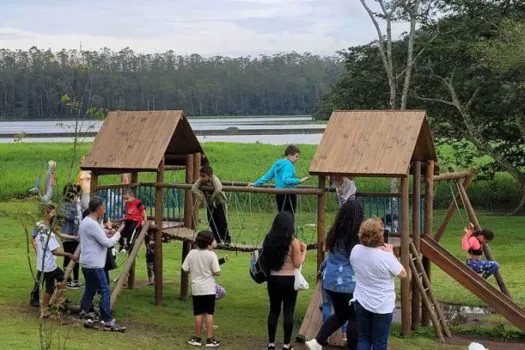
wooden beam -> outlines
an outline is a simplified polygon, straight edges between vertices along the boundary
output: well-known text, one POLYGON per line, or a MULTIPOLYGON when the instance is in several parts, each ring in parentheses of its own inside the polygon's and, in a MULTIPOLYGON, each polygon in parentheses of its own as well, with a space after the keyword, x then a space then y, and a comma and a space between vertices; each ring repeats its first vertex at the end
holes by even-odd
POLYGON ((409 336, 411 333, 411 316, 410 285, 410 252, 409 247, 410 243, 409 230, 409 178, 407 177, 401 179, 401 191, 402 195, 401 200, 401 262, 405 269, 409 275, 407 278, 401 280, 401 296, 402 330, 402 336, 409 336))
MULTIPOLYGON (((226 192, 258 193, 277 194, 287 194, 308 195, 317 196, 324 192, 322 189, 304 188, 287 189, 267 188, 263 187, 233 186, 223 186, 223 191, 226 192)), ((154 186, 165 188, 175 188, 179 189, 190 190, 192 185, 191 183, 187 183, 183 184, 179 183, 175 184, 168 184, 158 183, 154 186)))
MULTIPOLYGON (((474 225, 476 230, 482 229, 478 220, 474 209, 470 201, 466 191, 463 185, 460 180, 457 186, 463 203, 468 214, 470 220, 474 225)), ((496 280, 501 291, 507 296, 512 297, 507 287, 499 270, 498 269, 494 275, 496 280)), ((490 248, 486 242, 483 247, 484 253, 487 260, 494 260, 494 258, 490 248)))
MULTIPOLYGON (((193 203, 191 191, 191 185, 193 182, 194 168, 194 155, 187 155, 186 160, 186 185, 190 186, 185 189, 184 216, 184 226, 188 228, 194 228, 193 211, 193 203)), ((181 269, 180 299, 185 300, 188 298, 189 290, 189 274, 181 269)), ((187 255, 191 249, 191 242, 186 240, 183 241, 181 264, 183 263, 187 255)))
POLYGON ((320 194, 318 195, 317 206, 317 271, 319 271, 320 267, 324 260, 324 254, 325 230, 325 215, 326 195, 324 190, 326 182, 326 176, 319 176, 319 188, 320 194))
MULTIPOLYGON (((434 239, 439 242, 445 231, 447 227, 450 220, 456 211, 457 210, 456 205, 456 201, 460 199, 460 193, 456 194, 448 208, 447 212, 444 217, 440 226, 434 235, 434 239)), ((473 180, 476 174, 476 168, 472 167, 467 171, 468 175, 463 181, 463 186, 466 191, 473 180)))
MULTIPOLYGON (((427 164, 425 178, 425 195, 424 202, 425 200, 424 225, 425 234, 432 236, 433 228, 433 211, 434 189, 434 180, 433 182, 435 162, 433 161, 428 161, 427 164)), ((430 313, 423 304, 421 322, 423 326, 430 326, 431 320, 430 313)), ((425 270, 430 283, 431 283, 431 263, 429 259, 423 256, 423 263, 425 270)))
MULTIPOLYGON (((163 258, 162 235, 163 209, 164 211, 163 202, 163 187, 157 187, 155 197, 155 223, 157 228, 155 232, 155 301, 156 305, 161 305, 163 301, 163 258)), ((165 161, 163 157, 159 166, 157 173, 157 183, 164 183, 164 167, 165 161)))
MULTIPOLYGON (((413 165, 413 193, 412 200, 413 204, 412 221, 412 239, 418 255, 420 254, 420 241, 421 227, 420 222, 421 182, 421 161, 416 161, 413 165)), ((412 303, 411 309, 412 313, 412 329, 416 331, 419 327, 421 315, 420 312, 420 307, 421 301, 418 283, 418 277, 414 275, 411 282, 412 284, 412 295, 411 299, 412 303)))
POLYGON ((135 241, 135 243, 126 261, 122 270, 115 286, 111 294, 110 303, 110 308, 113 309, 117 298, 123 286, 124 281, 127 277, 133 264, 134 264, 136 257, 150 226, 150 222, 146 220, 146 222, 142 228, 139 235, 135 241))
POLYGON ((457 180, 467 178, 469 175, 469 171, 465 171, 461 172, 453 172, 441 174, 433 177, 434 182, 435 181, 440 181, 457 180))
POLYGON ((96 192, 98 188, 98 174, 93 172, 92 172, 91 176, 90 185, 90 197, 96 196, 96 192))

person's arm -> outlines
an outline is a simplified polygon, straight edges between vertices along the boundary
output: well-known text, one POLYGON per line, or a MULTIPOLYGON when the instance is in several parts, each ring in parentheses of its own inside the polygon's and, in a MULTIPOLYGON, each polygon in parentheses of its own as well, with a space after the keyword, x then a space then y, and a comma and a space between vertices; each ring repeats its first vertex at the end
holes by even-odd
POLYGON ((212 265, 212 272, 214 276, 220 276, 221 269, 220 268, 219 262, 216 254, 215 253, 211 253, 213 254, 212 265))
POLYGON ((254 185, 257 187, 265 184, 272 180, 274 177, 275 173, 274 169, 275 165, 272 165, 272 166, 265 174, 255 181, 254 185))
POLYGON ((93 228, 92 236, 99 244, 107 248, 109 248, 113 247, 120 238, 120 234, 124 226, 121 226, 119 229, 112 237, 108 238, 102 226, 98 225, 93 225, 92 230, 93 228))
POLYGON ((220 180, 217 176, 213 175, 212 180, 214 191, 211 196, 211 201, 214 202, 217 197, 222 193, 222 188, 223 188, 222 184, 220 180))
POLYGON ((306 244, 302 243, 298 239, 294 238, 292 242, 292 261, 295 268, 300 268, 303 263, 304 263, 306 256, 306 244))
POLYGON ((58 256, 67 257, 71 259, 72 260, 76 261, 79 259, 72 254, 67 252, 61 251, 57 248, 58 249, 52 250, 53 255, 58 256))
POLYGON ((407 277, 407 273, 404 267, 403 266, 397 259, 393 254, 393 250, 392 252, 393 247, 392 245, 388 245, 387 249, 383 249, 386 251, 391 254, 389 254, 387 262, 392 276, 397 277, 403 279, 407 277))
POLYGON ((288 185, 297 185, 301 183, 301 179, 295 177, 295 171, 294 167, 291 163, 287 163, 283 170, 282 177, 283 182, 288 185))
POLYGON ((201 183, 200 177, 199 179, 195 181, 191 188, 191 191, 194 196, 196 201, 201 202, 205 201, 204 200, 204 194, 202 190, 200 189, 201 183))
POLYGON ((182 270, 185 272, 189 273, 190 271, 189 261, 188 261, 192 255, 191 250, 190 252, 186 257, 182 265, 182 270))

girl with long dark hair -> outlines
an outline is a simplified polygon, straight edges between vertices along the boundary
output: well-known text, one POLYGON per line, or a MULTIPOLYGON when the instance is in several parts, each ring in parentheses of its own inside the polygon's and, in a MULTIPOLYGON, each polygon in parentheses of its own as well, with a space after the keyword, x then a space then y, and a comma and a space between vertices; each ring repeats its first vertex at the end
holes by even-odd
POLYGON ((349 300, 352 300, 355 287, 354 272, 349 260, 352 249, 359 243, 358 235, 360 226, 363 220, 363 209, 357 200, 349 199, 342 205, 337 214, 334 222, 327 236, 326 243, 326 248, 329 252, 324 264, 322 283, 323 290, 327 293, 331 300, 334 308, 334 315, 330 316, 323 324, 316 337, 306 343, 308 349, 315 350, 321 350, 323 345, 327 344, 327 339, 348 321, 346 333, 348 349, 357 349, 357 328, 355 311, 349 300))
POLYGON ((295 268, 299 268, 304 262, 306 254, 306 245, 298 240, 294 235, 294 219, 290 212, 284 211, 278 213, 273 222, 271 229, 265 238, 263 245, 263 254, 271 270, 270 276, 268 277, 267 286, 270 304, 270 308, 268 318, 268 337, 269 339, 268 350, 275 350, 275 337, 279 317, 282 307, 283 315, 284 340, 282 349, 293 349, 290 345, 294 321, 294 313, 297 296, 297 292, 294 288, 294 284, 295 280, 294 273, 295 268))

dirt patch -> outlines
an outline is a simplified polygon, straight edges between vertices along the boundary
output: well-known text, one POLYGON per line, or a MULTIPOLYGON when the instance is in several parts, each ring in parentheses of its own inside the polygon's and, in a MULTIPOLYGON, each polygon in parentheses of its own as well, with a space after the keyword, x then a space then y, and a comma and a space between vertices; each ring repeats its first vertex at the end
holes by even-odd
POLYGON ((488 338, 489 337, 464 337, 454 336, 446 340, 446 344, 457 345, 463 345, 468 346, 470 343, 475 342, 479 343, 490 350, 525 350, 525 343, 512 341, 506 342, 501 340, 488 338))

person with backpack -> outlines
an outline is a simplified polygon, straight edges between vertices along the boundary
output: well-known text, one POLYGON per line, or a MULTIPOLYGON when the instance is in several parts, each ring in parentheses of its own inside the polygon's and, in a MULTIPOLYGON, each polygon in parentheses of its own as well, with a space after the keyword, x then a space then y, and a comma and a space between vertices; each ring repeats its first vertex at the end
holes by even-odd
POLYGON ((262 255, 269 271, 267 282, 267 288, 270 304, 270 308, 268 318, 268 350, 275 350, 275 340, 279 317, 282 308, 283 316, 284 339, 282 349, 291 350, 292 346, 290 345, 294 323, 294 313, 298 291, 294 288, 295 280, 295 270, 301 267, 305 260, 307 249, 306 244, 295 238, 294 229, 294 220, 292 214, 287 211, 282 211, 277 214, 273 222, 272 227, 264 239, 263 246, 262 255))
POLYGON ((494 233, 487 229, 474 230, 474 226, 471 222, 465 230, 465 233, 462 239, 462 249, 467 252, 468 256, 465 264, 475 272, 482 274, 482 278, 487 279, 499 269, 499 265, 497 262, 490 260, 482 260, 481 257, 483 253, 483 249, 484 245, 490 242, 494 239, 494 233))

